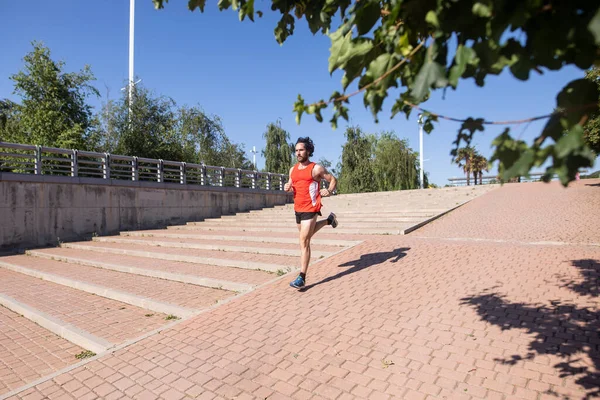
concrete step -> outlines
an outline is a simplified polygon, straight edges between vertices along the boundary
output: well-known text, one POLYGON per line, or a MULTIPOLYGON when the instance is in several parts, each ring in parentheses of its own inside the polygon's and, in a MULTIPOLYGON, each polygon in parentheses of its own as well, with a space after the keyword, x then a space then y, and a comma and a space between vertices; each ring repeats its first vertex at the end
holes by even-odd
MULTIPOLYGON (((291 256, 298 256, 299 249, 299 245, 274 244, 258 243, 256 245, 248 244, 248 242, 236 242, 232 241, 227 243, 213 241, 209 242, 195 239, 161 238, 146 237, 130 238, 116 236, 118 237, 97 237, 93 238, 93 242, 106 243, 124 243, 145 245, 161 247, 180 248, 222 251, 261 254, 265 254, 291 256)), ((313 251, 313 256, 317 258, 330 256, 336 249, 323 250, 321 246, 316 245, 313 251)))
MULTIPOLYGON (((420 218, 408 219, 404 221, 387 221, 383 219, 377 222, 365 222, 353 220, 346 220, 338 218, 339 227, 335 229, 356 229, 365 228, 369 229, 382 228, 398 229, 402 227, 409 227, 424 220, 420 218)), ((295 221, 285 221, 281 222, 276 222, 261 224, 250 222, 227 223, 223 222, 188 222, 187 225, 192 226, 200 226, 212 228, 228 228, 233 227, 239 229, 254 228, 252 227, 261 226, 267 228, 289 228, 297 230, 297 227, 295 221)))
POLYGON ((164 260, 160 259, 80 250, 67 248, 51 248, 40 250, 31 250, 26 253, 37 258, 52 259, 79 265, 83 265, 139 275, 159 278, 197 285, 235 291, 250 291, 254 286, 262 284, 274 279, 274 275, 268 272, 203 264, 164 260))
MULTIPOLYGON (((425 213, 421 212, 417 213, 399 212, 370 212, 348 211, 335 212, 338 218, 350 218, 354 219, 380 221, 382 218, 387 220, 392 219, 417 218, 428 218, 446 210, 444 210, 437 212, 431 212, 425 213)), ((291 213, 279 214, 255 214, 249 215, 245 214, 241 215, 235 215, 223 216, 220 218, 208 218, 204 220, 204 222, 213 221, 259 221, 270 221, 284 219, 294 221, 294 215, 292 211, 291 213)), ((329 213, 324 213, 322 218, 325 218, 329 213)))
MULTIPOLYGON (((220 232, 223 234, 211 234, 203 231, 179 233, 169 230, 149 230, 147 231, 135 231, 121 232, 120 235, 127 237, 148 237, 165 238, 188 239, 230 242, 228 241, 259 243, 281 243, 298 245, 298 232, 296 231, 294 235, 285 236, 275 233, 266 233, 262 235, 247 234, 243 237, 243 232, 236 233, 226 232, 220 232)), ((340 247, 350 247, 360 243, 360 241, 328 239, 320 239, 320 233, 311 239, 311 245, 322 245, 339 250, 340 247)))
MULTIPOLYGON (((218 219, 207 219, 201 222, 197 221, 190 222, 187 224, 213 224, 236 225, 242 226, 251 224, 272 225, 293 223, 295 226, 295 220, 288 218, 283 219, 278 217, 273 217, 265 216, 260 218, 218 219)), ((396 216, 392 217, 388 216, 378 216, 368 215, 336 214, 338 221, 349 221, 355 223, 369 223, 392 222, 408 222, 419 221, 434 216, 432 214, 424 216, 416 215, 418 216, 396 216)))
MULTIPOLYGON (((220 226, 187 225, 186 225, 182 226, 171 226, 167 227, 168 230, 173 231, 218 231, 251 232, 269 232, 288 233, 290 234, 298 232, 296 227, 242 227, 220 226)), ((339 236, 340 235, 354 234, 359 235, 382 234, 382 235, 401 234, 404 229, 397 229, 381 228, 377 229, 363 228, 343 228, 339 227, 335 229, 328 229, 328 233, 339 236)), ((321 230, 318 235, 322 236, 321 230)))
POLYGON ((228 267, 262 270, 272 272, 284 271, 290 268, 295 268, 299 262, 299 257, 240 253, 190 249, 170 248, 166 247, 146 246, 139 245, 133 246, 123 243, 108 243, 87 242, 83 243, 63 243, 60 247, 115 254, 119 254, 168 260, 217 265, 228 267))
POLYGON ((4 307, 0 307, 0 357, 0 396, 25 385, 42 377, 50 374, 79 361, 75 356, 86 349, 71 343, 30 320, 4 307))
POLYGON ((42 261, 37 257, 21 256, 4 257, 0 262, 0 267, 59 284, 157 312, 175 315, 181 318, 186 318, 195 314, 198 310, 212 306, 216 302, 232 296, 234 292, 209 288, 144 276, 133 276, 126 273, 46 259, 42 261))
POLYGON ((145 309, 102 297, 4 269, 0 269, 0 305, 20 314, 61 337, 79 346, 97 353, 103 352, 114 345, 133 339, 166 323, 166 314, 158 313, 149 314, 145 309))

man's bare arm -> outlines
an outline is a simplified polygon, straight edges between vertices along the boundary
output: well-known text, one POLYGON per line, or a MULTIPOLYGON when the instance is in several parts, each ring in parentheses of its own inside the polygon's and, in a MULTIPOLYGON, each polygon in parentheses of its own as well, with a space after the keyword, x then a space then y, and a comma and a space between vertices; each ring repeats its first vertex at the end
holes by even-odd
POLYGON ((293 191, 293 184, 291 176, 292 176, 293 167, 291 167, 289 173, 289 180, 285 183, 284 187, 284 191, 293 191))
POLYGON ((325 197, 331 195, 335 189, 337 185, 337 181, 336 177, 327 171, 326 168, 318 164, 313 168, 313 179, 315 179, 320 185, 321 179, 325 179, 329 184, 327 189, 321 189, 320 193, 322 197, 325 197))

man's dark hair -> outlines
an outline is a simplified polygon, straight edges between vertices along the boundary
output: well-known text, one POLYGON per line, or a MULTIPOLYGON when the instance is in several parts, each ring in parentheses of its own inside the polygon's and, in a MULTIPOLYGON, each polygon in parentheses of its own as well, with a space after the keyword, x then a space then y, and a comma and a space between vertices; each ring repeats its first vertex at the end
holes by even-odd
POLYGON ((309 157, 313 156, 314 150, 314 144, 310 137, 299 137, 296 143, 296 146, 299 142, 304 144, 305 148, 309 154, 309 157))

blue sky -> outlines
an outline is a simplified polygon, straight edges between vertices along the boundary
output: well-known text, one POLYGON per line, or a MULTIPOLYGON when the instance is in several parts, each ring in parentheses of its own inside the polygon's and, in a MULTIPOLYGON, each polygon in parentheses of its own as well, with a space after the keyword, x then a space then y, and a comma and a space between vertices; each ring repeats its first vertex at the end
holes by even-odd
MULTIPOLYGON (((135 73, 147 87, 176 100, 178 104, 199 105, 207 112, 221 117, 227 134, 233 141, 245 144, 250 160, 252 145, 261 150, 265 144, 262 135, 267 124, 279 119, 294 141, 298 136, 310 136, 316 143, 315 159, 323 157, 336 163, 340 157, 345 121, 334 131, 328 122, 317 123, 312 116, 304 116, 301 125, 296 125, 293 104, 299 93, 309 102, 328 98, 333 91, 340 90, 340 74, 330 75, 328 71, 329 38, 320 34, 312 36, 303 20, 297 23, 295 34, 280 47, 272 33, 278 19, 265 2, 257 2, 256 8, 265 11, 265 16, 254 23, 247 20, 241 23, 234 11, 218 12, 215 2, 209 2, 205 13, 187 11, 186 2, 173 0, 162 10, 154 10, 151 0, 137 0, 135 27, 135 73)), ((0 55, 0 96, 18 100, 12 93, 13 85, 8 77, 22 69, 22 58, 31 48, 31 40, 42 41, 50 48, 54 59, 65 61, 67 71, 78 70, 89 63, 97 79, 95 85, 104 96, 118 97, 128 75, 129 0, 86 1, 76 0, 57 0, 50 2, 20 2, 0 1, 0 55)), ((460 118, 481 117, 491 120, 515 120, 549 113, 554 109, 556 93, 568 82, 583 76, 583 71, 573 68, 566 68, 561 71, 535 75, 527 82, 518 81, 508 73, 488 79, 484 88, 477 88, 472 80, 462 81, 457 91, 448 90, 444 100, 438 92, 423 106, 436 113, 460 118)), ((448 177, 463 176, 462 171, 452 163, 449 153, 459 124, 442 121, 431 134, 424 137, 425 170, 434 184, 445 185, 448 177)), ((370 133, 393 130, 399 137, 408 139, 412 149, 419 149, 417 112, 407 121, 402 115, 390 120, 389 110, 396 99, 389 97, 376 124, 359 95, 351 100, 351 123, 370 133)), ((483 156, 491 156, 490 142, 501 132, 502 127, 493 127, 476 136, 474 143, 483 156)), ((544 121, 513 127, 513 133, 530 142, 542 128, 544 121)), ((258 168, 264 165, 263 156, 257 155, 258 168)), ((98 106, 101 99, 93 99, 91 103, 98 106)))

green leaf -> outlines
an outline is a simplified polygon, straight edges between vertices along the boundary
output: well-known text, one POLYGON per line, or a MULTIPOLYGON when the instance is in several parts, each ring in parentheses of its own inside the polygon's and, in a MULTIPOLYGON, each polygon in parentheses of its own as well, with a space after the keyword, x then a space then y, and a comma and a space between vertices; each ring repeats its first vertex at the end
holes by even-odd
POLYGON ((254 0, 246 0, 246 2, 240 7, 239 12, 239 16, 240 22, 244 20, 246 16, 253 22, 254 22, 254 0))
POLYGON ((530 60, 520 56, 517 61, 510 66, 510 69, 513 75, 518 79, 524 81, 528 80, 530 71, 533 66, 530 60))
POLYGON ((596 45, 600 45, 600 8, 599 8, 594 16, 590 21, 588 25, 588 29, 592 34, 594 36, 596 45))
POLYGON ((472 13, 477 16, 485 18, 488 18, 492 16, 492 12, 490 8, 486 5, 482 3, 478 2, 473 5, 472 9, 472 13))
POLYGON ((528 149, 520 153, 520 157, 507 169, 501 173, 502 180, 507 181, 514 177, 525 176, 529 176, 529 172, 534 163, 535 159, 535 153, 533 149, 527 148, 528 149))
MULTIPOLYGON (((284 14, 281 18, 276 27, 274 31, 276 39, 279 44, 283 44, 287 38, 293 34, 294 30, 294 25, 295 21, 293 16, 289 14, 284 14)), ((219 0, 222 1, 230 1, 228 0, 219 0)))
MULTIPOLYGON (((381 15, 380 2, 370 1, 364 5, 356 9, 355 14, 355 22, 357 29, 359 35, 363 35, 369 32, 375 24, 381 15)), ((362 2, 357 4, 362 4, 362 2)))
POLYGON ((218 9, 221 11, 227 9, 231 6, 231 1, 229 0, 219 0, 218 5, 218 9))
POLYGON ((330 49, 329 66, 329 71, 331 75, 337 68, 343 68, 348 62, 356 57, 361 57, 367 54, 373 47, 372 41, 368 39, 358 39, 352 40, 352 33, 350 30, 346 35, 342 35, 342 29, 339 29, 330 35, 329 34, 332 44, 330 49))
POLYGON ((422 101, 428 93, 431 86, 438 88, 443 87, 447 84, 444 67, 434 61, 428 61, 430 62, 425 62, 418 73, 411 91, 411 94, 417 102, 422 101))
POLYGON ((582 116, 586 114, 590 114, 598 110, 598 99, 600 94, 596 83, 584 78, 569 82, 557 96, 557 106, 566 110, 566 117, 571 125, 579 122, 582 116))
POLYGON ((304 112, 306 112, 306 107, 305 102, 301 95, 298 95, 298 98, 294 105, 293 111, 296 113, 296 123, 299 125, 301 121, 301 118, 304 112))
POLYGON ((439 28, 440 26, 439 22, 438 17, 435 11, 431 10, 426 14, 425 21, 427 22, 436 28, 439 28))
POLYGON ((396 45, 395 49, 396 53, 398 53, 405 57, 408 56, 413 49, 414 47, 410 44, 408 34, 408 32, 405 32, 404 34, 400 36, 396 45))
POLYGON ((584 146, 585 142, 583 136, 583 128, 579 125, 575 125, 572 129, 561 137, 557 142, 555 146, 556 150, 556 157, 563 158, 576 151, 580 149, 584 146))
POLYGON ((455 88, 457 87, 459 78, 463 75, 466 70, 468 64, 472 62, 476 59, 476 54, 474 50, 461 44, 457 47, 455 58, 455 64, 450 70, 449 79, 449 83, 455 88))
POLYGON ((199 8, 201 12, 204 12, 205 4, 206 1, 204 0, 189 0, 188 3, 188 8, 190 11, 194 11, 197 8, 199 8))

